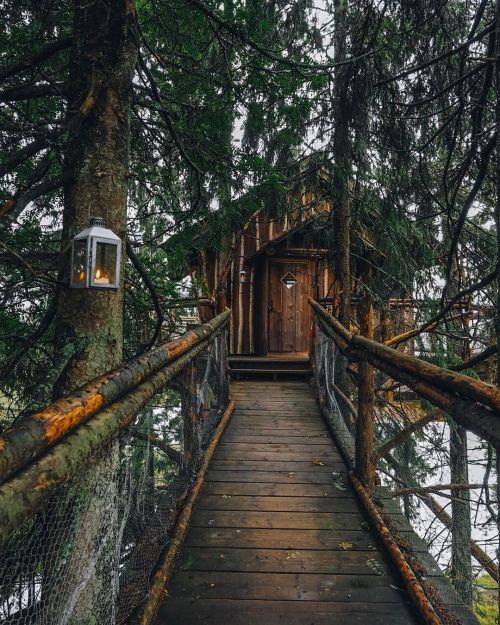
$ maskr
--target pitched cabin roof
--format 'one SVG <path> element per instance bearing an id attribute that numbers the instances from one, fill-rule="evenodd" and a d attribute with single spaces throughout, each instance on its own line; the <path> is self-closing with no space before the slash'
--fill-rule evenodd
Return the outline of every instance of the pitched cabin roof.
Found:
<path id="1" fill-rule="evenodd" d="M 282 180 L 257 185 L 233 201 L 228 211 L 215 211 L 200 222 L 194 223 L 169 239 L 165 249 L 181 248 L 188 252 L 189 264 L 195 264 L 200 253 L 223 250 L 227 253 L 234 244 L 235 237 L 241 240 L 246 260 L 275 246 L 284 245 L 296 233 L 302 232 L 311 239 L 310 247 L 327 253 L 331 251 L 333 226 L 331 192 L 332 173 L 330 164 L 323 153 L 317 153 L 301 160 L 288 170 L 288 176 Z M 378 248 L 373 234 L 367 226 L 355 229 L 352 246 L 360 254 L 384 255 Z"/>

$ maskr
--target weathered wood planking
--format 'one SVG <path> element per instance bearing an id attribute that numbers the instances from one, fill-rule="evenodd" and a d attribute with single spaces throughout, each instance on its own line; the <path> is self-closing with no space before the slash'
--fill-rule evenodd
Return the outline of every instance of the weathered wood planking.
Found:
<path id="1" fill-rule="evenodd" d="M 232 391 L 239 396 L 236 410 L 215 454 L 193 516 L 185 546 L 168 589 L 168 595 L 157 621 L 157 625 L 219 625 L 224 622 L 233 625 L 331 625 L 346 619 L 353 625 L 408 625 L 416 622 L 399 580 L 395 578 L 362 513 L 347 478 L 347 470 L 320 417 L 309 386 L 305 383 L 233 382 Z"/>

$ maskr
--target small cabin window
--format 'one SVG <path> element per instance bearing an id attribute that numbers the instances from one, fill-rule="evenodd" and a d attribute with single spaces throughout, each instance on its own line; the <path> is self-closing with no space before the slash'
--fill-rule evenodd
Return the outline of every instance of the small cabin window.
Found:
<path id="1" fill-rule="evenodd" d="M 294 275 L 289 272 L 288 272 L 280 279 L 283 284 L 287 289 L 291 289 L 296 285 L 297 281 Z"/>

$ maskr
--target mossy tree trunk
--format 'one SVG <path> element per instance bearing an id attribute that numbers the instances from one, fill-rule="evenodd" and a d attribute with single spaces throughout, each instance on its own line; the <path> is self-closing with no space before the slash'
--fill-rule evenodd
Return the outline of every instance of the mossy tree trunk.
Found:
<path id="1" fill-rule="evenodd" d="M 339 65 L 335 71 L 334 95 L 332 105 L 332 117 L 334 124 L 332 143 L 334 170 L 331 189 L 333 204 L 334 250 L 334 270 L 335 284 L 334 295 L 337 309 L 334 313 L 345 327 L 350 328 L 350 300 L 351 296 L 350 267 L 350 241 L 351 207 L 349 188 L 352 172 L 350 136 L 350 110 L 348 93 L 350 77 L 348 65 Z M 334 0 L 334 16 L 335 24 L 334 39 L 335 61 L 340 63 L 345 59 L 347 34 L 346 22 L 347 3 L 343 0 Z M 336 362 L 335 378 L 337 385 L 343 393 L 349 396 L 349 384 L 345 358 L 340 354 Z"/>
<path id="2" fill-rule="evenodd" d="M 88 226 L 90 216 L 105 217 L 108 226 L 124 240 L 126 232 L 127 202 L 127 183 L 129 160 L 131 90 L 137 55 L 134 6 L 131 0 L 96 0 L 86 3 L 74 1 L 74 37 L 69 78 L 71 90 L 67 120 L 69 131 L 64 167 L 71 178 L 65 187 L 65 199 L 63 225 L 63 246 L 80 230 Z M 56 394 L 76 388 L 85 382 L 117 365 L 122 359 L 123 329 L 123 289 L 109 290 L 69 289 L 66 285 L 59 301 L 57 324 L 57 348 L 67 356 L 67 363 L 56 385 Z M 63 281 L 69 281 L 69 253 Z"/>
<path id="3" fill-rule="evenodd" d="M 69 177 L 64 192 L 63 245 L 66 250 L 71 237 L 88 225 L 91 215 L 105 218 L 108 226 L 124 241 L 126 232 L 130 129 L 130 115 L 132 83 L 137 57 L 136 17 L 133 0 L 93 0 L 83 3 L 75 0 L 73 40 L 69 77 L 70 92 L 67 119 L 68 137 L 63 166 Z M 53 621 L 75 625 L 114 624 L 114 607 L 117 590 L 118 489 L 119 443 L 115 441 L 95 457 L 84 474 L 62 497 L 76 500 L 74 517 L 66 520 L 73 527 L 71 544 L 57 545 L 62 557 L 47 569 L 48 610 Z M 70 256 L 68 252 L 61 275 L 64 284 L 57 311 L 56 354 L 63 367 L 54 389 L 57 398 L 115 367 L 123 360 L 123 288 L 114 290 L 69 289 Z"/>

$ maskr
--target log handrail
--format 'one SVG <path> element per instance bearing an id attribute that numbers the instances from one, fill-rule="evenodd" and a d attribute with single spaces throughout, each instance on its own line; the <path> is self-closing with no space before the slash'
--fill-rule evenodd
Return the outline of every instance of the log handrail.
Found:
<path id="1" fill-rule="evenodd" d="M 228 323 L 231 310 L 227 310 L 210 321 L 186 332 L 180 337 L 167 342 L 124 364 L 118 368 L 94 379 L 74 393 L 60 399 L 43 409 L 20 420 L 0 435 L 0 484 L 39 456 L 63 437 L 101 410 L 109 406 L 142 383 L 201 343 L 206 344 L 213 335 L 221 331 Z"/>
<path id="2" fill-rule="evenodd" d="M 315 318 L 326 334 L 332 338 L 339 349 L 349 361 L 360 362 L 367 362 L 412 389 L 419 395 L 446 412 L 456 421 L 472 432 L 496 445 L 500 445 L 500 389 L 494 386 L 457 372 L 446 369 L 401 352 L 361 336 L 352 334 L 314 299 L 310 298 L 309 302 L 312 308 Z"/>
<path id="3" fill-rule="evenodd" d="M 415 390 L 418 394 L 449 413 L 457 422 L 496 445 L 500 440 L 500 423 L 498 405 L 500 401 L 500 389 L 480 381 L 434 365 L 387 347 L 373 340 L 353 334 L 315 300 L 309 299 L 315 321 L 320 330 L 333 341 L 341 353 L 350 361 L 368 363 Z M 408 585 L 409 591 L 427 622 L 435 622 L 436 614 L 428 610 L 429 603 L 421 593 L 412 575 L 407 578 L 405 571 L 411 573 L 411 569 L 397 551 L 395 540 L 385 528 L 372 498 L 373 494 L 357 477 L 358 472 L 362 473 L 358 462 L 354 462 L 354 455 L 358 445 L 358 436 L 353 443 L 353 449 L 349 446 L 340 426 L 334 424 L 335 418 L 323 398 L 319 381 L 315 381 L 321 408 L 330 427 L 333 431 L 342 454 L 347 459 L 353 484 L 365 507 Z M 410 433 L 434 419 L 435 415 L 429 414 L 411 424 L 375 450 L 371 459 L 374 467 L 382 456 L 410 486 L 417 485 L 410 473 L 404 474 L 391 453 L 392 448 Z M 477 561 L 494 579 L 498 580 L 498 567 L 492 558 L 471 538 L 470 543 L 471 554 Z M 444 508 L 429 494 L 416 494 L 446 528 L 451 528 L 452 520 Z M 314 376 L 319 376 L 313 361 Z M 337 396 L 338 391 L 330 379 Z M 340 423 L 345 425 L 345 420 L 340 419 Z M 419 594 L 414 594 L 414 585 Z"/>
<path id="4" fill-rule="evenodd" d="M 72 432 L 67 427 L 65 436 L 28 466 L 24 466 L 0 486 L 0 550 L 12 535 L 26 520 L 45 508 L 50 498 L 60 486 L 70 481 L 84 469 L 90 458 L 109 444 L 118 434 L 132 423 L 136 416 L 156 394 L 162 391 L 168 383 L 199 355 L 205 351 L 210 340 L 225 329 L 229 321 L 230 311 L 226 311 L 206 324 L 188 332 L 176 342 L 175 357 L 166 355 L 166 364 L 159 366 L 146 377 L 146 372 L 135 380 L 126 365 L 110 375 L 110 379 L 117 379 L 124 372 L 126 382 L 130 390 L 121 392 L 119 399 L 102 409 L 88 410 L 85 422 L 80 421 L 79 428 L 72 424 Z M 57 402 L 58 415 L 64 415 L 64 403 Z M 165 355 L 169 342 L 151 353 L 162 349 Z M 70 410 L 79 395 L 71 397 Z M 147 354 L 141 360 L 148 362 Z M 133 366 L 138 366 L 135 360 Z"/>

